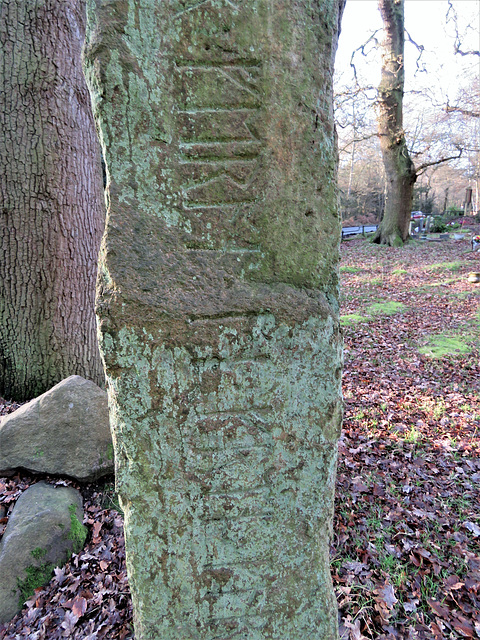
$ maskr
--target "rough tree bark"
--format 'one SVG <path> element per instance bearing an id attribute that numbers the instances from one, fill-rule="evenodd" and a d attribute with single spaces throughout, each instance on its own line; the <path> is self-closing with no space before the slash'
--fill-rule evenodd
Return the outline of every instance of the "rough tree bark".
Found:
<path id="1" fill-rule="evenodd" d="M 77 374 L 101 384 L 104 379 L 97 343 L 94 305 L 97 258 L 104 221 L 104 204 L 99 151 L 89 97 L 81 66 L 81 55 L 85 26 L 85 0 L 6 0 L 0 4 L 0 157 L 0 395 L 22 401 L 37 396 L 70 374 Z"/>
<path id="2" fill-rule="evenodd" d="M 332 519 L 337 440 L 340 428 L 341 339 L 338 320 L 338 257 L 340 226 L 337 207 L 336 164 L 332 99 L 332 74 L 342 0 L 90 0 L 86 67 L 105 151 L 109 208 L 100 270 L 102 287 L 98 308 L 101 324 L 101 347 L 105 359 L 115 451 L 117 487 L 125 513 L 127 566 L 133 598 L 136 640 L 205 640 L 238 638 L 279 640 L 336 639 L 338 615 L 329 573 L 329 542 Z"/>
<path id="3" fill-rule="evenodd" d="M 414 165 L 408 153 L 403 126 L 404 62 L 404 0 L 379 0 L 379 8 L 383 19 L 385 35 L 382 45 L 382 65 L 381 80 L 378 90 L 378 131 L 385 170 L 386 186 L 385 207 L 383 216 L 374 238 L 374 242 L 394 246 L 401 246 L 408 237 L 414 184 L 417 176 Z"/>

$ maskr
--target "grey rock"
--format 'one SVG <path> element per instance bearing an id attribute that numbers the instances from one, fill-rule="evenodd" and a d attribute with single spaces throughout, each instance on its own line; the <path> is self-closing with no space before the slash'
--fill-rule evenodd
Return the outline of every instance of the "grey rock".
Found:
<path id="1" fill-rule="evenodd" d="M 113 472 L 113 450 L 108 415 L 107 394 L 94 383 L 79 376 L 70 376 L 45 393 L 29 402 L 16 411 L 3 418 L 0 423 L 0 474 L 7 474 L 16 469 L 21 468 L 35 472 L 72 476 L 80 481 L 88 481 Z"/>
<path id="2" fill-rule="evenodd" d="M 0 624 L 8 621 L 21 609 L 23 602 L 33 594 L 35 589 L 49 581 L 54 567 L 62 565 L 70 557 L 71 553 L 80 551 L 85 540 L 86 530 L 81 523 L 83 518 L 82 499 L 78 491 L 70 487 L 55 487 L 44 482 L 39 482 L 28 489 L 20 496 L 9 520 L 0 544 Z"/>

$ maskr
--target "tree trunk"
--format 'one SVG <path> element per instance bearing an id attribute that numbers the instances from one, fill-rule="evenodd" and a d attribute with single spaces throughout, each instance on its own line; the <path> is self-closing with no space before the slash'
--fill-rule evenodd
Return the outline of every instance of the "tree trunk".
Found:
<path id="1" fill-rule="evenodd" d="M 94 304 L 98 250 L 104 223 L 104 204 L 99 147 L 96 137 L 89 96 L 81 66 L 81 52 L 85 27 L 85 0 L 7 0 L 0 4 L 0 42 L 2 62 L 0 73 L 0 198 L 0 245 L 2 249 L 0 268 L 0 393 L 7 398 L 26 400 L 42 393 L 67 376 L 77 374 L 101 384 L 104 379 L 97 343 Z"/>
<path id="2" fill-rule="evenodd" d="M 293 1 L 265 0 L 90 0 L 87 50 L 87 71 L 105 150 L 109 212 L 100 275 L 102 286 L 98 308 L 114 435 L 117 487 L 125 514 L 127 566 L 132 593 L 136 640 L 206 640 L 210 639 L 293 640 L 337 638 L 337 609 L 330 578 L 328 554 L 332 520 L 337 441 L 340 430 L 341 337 L 338 318 L 338 263 L 340 223 L 338 218 L 332 84 L 333 66 L 342 0 Z"/>
<path id="3" fill-rule="evenodd" d="M 379 6 L 384 25 L 385 37 L 382 43 L 382 70 L 381 81 L 378 91 L 378 130 L 385 171 L 386 187 L 385 208 L 381 222 L 374 238 L 374 242 L 400 247 L 408 237 L 414 184 L 416 180 L 416 171 L 407 149 L 403 127 L 404 59 L 404 0 L 379 0 Z"/>

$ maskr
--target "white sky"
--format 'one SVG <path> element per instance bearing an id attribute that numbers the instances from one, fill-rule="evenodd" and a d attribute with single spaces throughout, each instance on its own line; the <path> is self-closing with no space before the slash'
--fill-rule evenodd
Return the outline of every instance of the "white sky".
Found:
<path id="1" fill-rule="evenodd" d="M 480 59 L 476 56 L 466 56 L 454 55 L 454 30 L 453 21 L 446 25 L 446 16 L 448 9 L 447 0 L 405 0 L 405 27 L 414 41 L 426 48 L 421 59 L 429 73 L 415 73 L 416 69 L 415 61 L 418 53 L 414 45 L 406 44 L 405 54 L 406 62 L 406 89 L 437 85 L 443 95 L 454 96 L 458 86 L 466 83 L 466 76 L 475 73 L 480 73 Z M 349 65 L 352 51 L 364 43 L 376 29 L 381 29 L 382 23 L 376 0 L 347 0 L 336 60 L 337 73 L 345 72 L 344 79 L 350 76 Z M 451 0 L 458 16 L 459 31 L 462 35 L 465 48 L 480 50 L 480 0 Z M 358 71 L 364 76 L 368 83 L 376 86 L 380 78 L 379 58 L 372 53 L 366 60 L 359 52 L 355 58 Z"/>

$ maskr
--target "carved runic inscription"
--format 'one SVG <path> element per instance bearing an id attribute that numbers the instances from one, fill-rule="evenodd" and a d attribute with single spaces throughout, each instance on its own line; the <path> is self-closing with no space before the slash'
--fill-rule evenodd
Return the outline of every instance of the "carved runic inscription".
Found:
<path id="1" fill-rule="evenodd" d="M 261 135 L 259 130 L 261 99 L 259 88 L 260 65 L 256 62 L 228 63 L 209 63 L 177 61 L 176 68 L 179 84 L 179 101 L 177 115 L 179 138 L 179 170 L 181 177 L 184 209 L 213 208 L 236 205 L 254 201 L 257 190 L 256 179 L 259 168 L 259 156 L 262 146 Z"/>
<path id="2" fill-rule="evenodd" d="M 189 12 L 192 12 L 200 8 L 205 7 L 211 6 L 212 3 L 211 0 L 190 0 L 185 0 L 181 3 L 184 7 L 180 10 L 179 10 L 175 17 L 177 17 Z M 230 0 L 225 0 L 225 5 L 234 9 L 237 10 L 239 9 L 239 4 Z"/>

